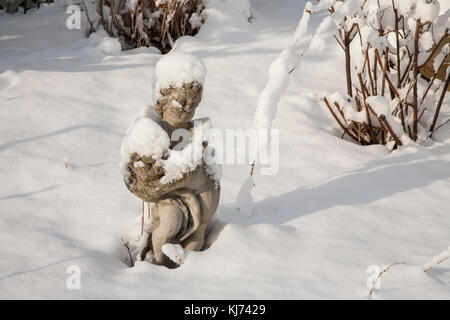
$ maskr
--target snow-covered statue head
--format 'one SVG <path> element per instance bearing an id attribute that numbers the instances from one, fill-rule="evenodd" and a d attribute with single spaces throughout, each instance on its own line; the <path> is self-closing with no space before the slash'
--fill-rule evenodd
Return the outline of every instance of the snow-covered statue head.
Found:
<path id="1" fill-rule="evenodd" d="M 202 250 L 208 224 L 215 213 L 219 202 L 220 191 L 218 166 L 204 162 L 203 153 L 209 142 L 203 135 L 204 128 L 209 126 L 209 119 L 205 118 L 191 121 L 201 100 L 206 69 L 202 62 L 190 54 L 182 53 L 171 53 L 161 59 L 156 66 L 154 98 L 155 106 L 144 110 L 128 129 L 121 148 L 121 167 L 126 186 L 135 195 L 146 202 L 154 202 L 155 206 L 151 214 L 151 224 L 145 232 L 149 235 L 147 251 L 143 251 L 141 258 L 146 259 L 147 252 L 152 252 L 153 259 L 158 263 L 173 267 L 174 258 L 169 256 L 171 251 L 163 252 L 163 245 L 175 245 L 184 250 Z M 170 135 L 178 129 L 185 130 L 185 142 L 182 147 L 174 148 Z"/>
<path id="2" fill-rule="evenodd" d="M 200 60 L 189 54 L 185 53 L 170 53 L 159 61 L 156 67 L 155 74 L 156 82 L 154 91 L 155 109 L 161 119 L 173 127 L 182 127 L 194 117 L 195 111 L 201 101 L 204 81 L 206 73 L 206 69 L 204 65 Z"/>

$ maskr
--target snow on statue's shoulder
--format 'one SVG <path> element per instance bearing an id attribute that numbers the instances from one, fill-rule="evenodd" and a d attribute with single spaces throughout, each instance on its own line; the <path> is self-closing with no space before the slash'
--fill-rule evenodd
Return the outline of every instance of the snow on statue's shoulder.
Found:
<path id="1" fill-rule="evenodd" d="M 123 140 L 121 148 L 121 161 L 120 165 L 123 173 L 128 174 L 126 169 L 132 154 L 136 153 L 141 156 L 153 157 L 156 160 L 161 159 L 166 152 L 168 152 L 170 144 L 170 140 L 168 135 L 159 124 L 150 118 L 143 116 L 135 120 L 129 127 Z"/>

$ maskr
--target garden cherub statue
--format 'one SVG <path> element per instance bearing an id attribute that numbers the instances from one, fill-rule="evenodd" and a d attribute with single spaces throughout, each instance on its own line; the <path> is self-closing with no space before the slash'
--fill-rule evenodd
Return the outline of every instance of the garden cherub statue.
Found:
<path id="1" fill-rule="evenodd" d="M 207 226 L 217 209 L 220 195 L 219 174 L 217 165 L 207 164 L 203 156 L 204 150 L 208 145 L 203 136 L 203 128 L 209 124 L 209 120 L 204 118 L 195 121 L 191 121 L 201 100 L 206 69 L 202 62 L 190 54 L 180 53 L 170 53 L 158 62 L 155 73 L 156 81 L 154 94 L 155 108 L 149 107 L 128 129 L 121 148 L 122 159 L 121 165 L 125 183 L 129 190 L 144 201 L 155 203 L 151 215 L 152 221 L 148 230 L 150 234 L 148 247 L 153 250 L 153 257 L 159 263 L 168 266 L 172 264 L 162 252 L 162 246 L 167 243 L 179 244 L 186 250 L 200 251 L 203 247 Z"/>

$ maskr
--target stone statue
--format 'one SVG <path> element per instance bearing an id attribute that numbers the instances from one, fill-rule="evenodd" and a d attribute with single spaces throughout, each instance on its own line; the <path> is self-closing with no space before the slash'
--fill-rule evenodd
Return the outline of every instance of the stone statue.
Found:
<path id="1" fill-rule="evenodd" d="M 172 83 L 166 86 L 159 86 L 155 106 L 156 115 L 150 116 L 170 137 L 176 130 L 183 129 L 189 137 L 182 139 L 187 141 L 170 141 L 169 149 L 160 159 L 150 156 L 136 153 L 132 153 L 126 167 L 125 184 L 130 191 L 144 201 L 156 203 L 151 214 L 150 234 L 148 248 L 153 251 L 153 257 L 158 263 L 171 267 L 173 263 L 162 253 L 162 246 L 166 243 L 180 244 L 184 249 L 198 251 L 202 249 L 208 224 L 216 211 L 218 206 L 220 193 L 220 185 L 213 171 L 203 158 L 203 149 L 207 146 L 207 142 L 202 140 L 198 146 L 201 150 L 201 159 L 196 159 L 195 164 L 189 163 L 190 168 L 181 172 L 176 172 L 175 177 L 170 177 L 170 157 L 177 152 L 190 151 L 194 143 L 196 131 L 192 119 L 201 100 L 202 94 L 202 83 L 195 81 L 176 86 Z M 208 119 L 200 119 L 202 124 L 207 123 Z"/>

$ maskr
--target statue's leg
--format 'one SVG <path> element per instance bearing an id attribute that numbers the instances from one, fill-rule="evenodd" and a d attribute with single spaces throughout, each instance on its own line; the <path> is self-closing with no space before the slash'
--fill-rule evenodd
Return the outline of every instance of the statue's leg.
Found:
<path id="1" fill-rule="evenodd" d="M 198 229 L 184 242 L 184 246 L 185 250 L 201 251 L 204 243 L 206 232 L 207 227 L 209 222 L 214 215 L 217 209 L 219 203 L 220 193 L 220 187 L 214 189 L 200 193 L 197 197 L 199 201 L 201 208 L 201 223 Z"/>
<path id="2" fill-rule="evenodd" d="M 194 193 L 186 190 L 181 191 L 176 191 L 175 194 L 177 194 L 184 205 L 187 212 L 191 217 L 192 224 L 188 230 L 184 230 L 179 239 L 182 242 L 188 238 L 194 233 L 196 232 L 198 228 L 201 224 L 202 217 L 201 215 L 202 211 L 201 210 L 201 206 L 197 197 Z"/>
<path id="3" fill-rule="evenodd" d="M 207 224 L 202 224 L 197 230 L 197 231 L 184 242 L 184 250 L 187 251 L 200 251 L 202 248 L 204 243 L 206 231 Z"/>
<path id="4" fill-rule="evenodd" d="M 166 199 L 159 202 L 153 210 L 158 210 L 156 214 L 159 218 L 159 224 L 157 228 L 153 231 L 152 236 L 152 242 L 154 257 L 159 263 L 164 263 L 164 255 L 162 252 L 162 246 L 166 243 L 178 233 L 181 228 L 183 219 L 183 214 L 178 205 L 175 199 Z"/>

